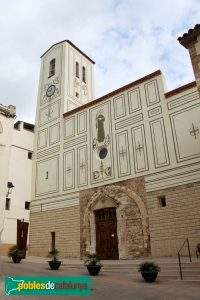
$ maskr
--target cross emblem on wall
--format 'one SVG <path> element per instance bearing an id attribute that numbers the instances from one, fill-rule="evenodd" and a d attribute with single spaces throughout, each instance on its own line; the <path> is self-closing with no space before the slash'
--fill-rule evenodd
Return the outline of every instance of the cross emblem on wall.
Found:
<path id="1" fill-rule="evenodd" d="M 82 161 L 79 167 L 83 173 L 83 170 L 86 166 L 86 164 Z"/>
<path id="2" fill-rule="evenodd" d="M 189 133 L 190 131 L 190 135 L 194 137 L 196 140 L 196 138 L 199 133 L 199 128 L 198 127 L 193 124 L 195 123 L 192 123 L 192 128 L 190 128 Z"/>
<path id="3" fill-rule="evenodd" d="M 143 150 L 143 146 L 139 143 L 141 142 L 138 142 L 138 146 L 136 147 L 136 151 L 139 152 L 140 155 L 142 150 Z"/>
<path id="4" fill-rule="evenodd" d="M 46 112 L 46 116 L 49 118 L 51 118 L 51 114 L 53 113 L 53 109 L 49 109 L 48 112 L 47 114 Z"/>
<path id="5" fill-rule="evenodd" d="M 70 166 L 68 166 L 66 170 L 67 174 L 71 173 L 72 170 Z"/>
<path id="6" fill-rule="evenodd" d="M 126 155 L 127 151 L 122 147 L 121 151 L 119 152 L 119 156 L 123 158 L 123 160 Z"/>

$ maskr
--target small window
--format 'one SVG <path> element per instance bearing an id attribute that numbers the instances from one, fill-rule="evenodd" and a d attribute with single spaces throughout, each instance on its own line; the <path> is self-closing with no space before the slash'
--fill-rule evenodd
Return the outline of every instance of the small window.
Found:
<path id="1" fill-rule="evenodd" d="M 79 97 L 79 93 L 77 91 L 76 93 L 76 97 L 78 98 Z"/>
<path id="2" fill-rule="evenodd" d="M 29 151 L 28 154 L 28 159 L 32 160 L 32 157 L 33 153 Z"/>
<path id="3" fill-rule="evenodd" d="M 53 76 L 54 74 L 55 76 L 55 59 L 53 59 L 50 61 L 49 70 L 49 77 Z"/>
<path id="4" fill-rule="evenodd" d="M 79 64 L 80 63 L 76 62 L 76 77 L 79 78 Z"/>
<path id="5" fill-rule="evenodd" d="M 82 68 L 82 80 L 85 84 L 86 82 L 86 70 L 84 66 Z"/>
<path id="6" fill-rule="evenodd" d="M 30 202 L 29 201 L 25 201 L 25 210 L 30 210 Z"/>
<path id="7" fill-rule="evenodd" d="M 164 196 L 159 196 L 158 199 L 159 199 L 159 203 L 161 207 L 166 207 L 166 197 Z"/>
<path id="8" fill-rule="evenodd" d="M 10 205 L 11 199 L 10 198 L 6 198 L 6 201 L 5 210 L 10 210 Z"/>

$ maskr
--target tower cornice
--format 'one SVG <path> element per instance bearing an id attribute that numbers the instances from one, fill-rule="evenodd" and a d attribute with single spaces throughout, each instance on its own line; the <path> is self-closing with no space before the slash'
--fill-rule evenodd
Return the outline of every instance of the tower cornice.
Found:
<path id="1" fill-rule="evenodd" d="M 200 24 L 196 24 L 194 28 L 193 29 L 189 29 L 188 32 L 183 34 L 183 36 L 179 37 L 178 38 L 179 43 L 183 46 L 188 49 L 188 46 L 192 43 L 197 41 L 197 38 L 200 34 Z"/>
<path id="2" fill-rule="evenodd" d="M 91 62 L 94 64 L 96 63 L 88 56 L 75 45 L 69 40 L 63 40 L 54 44 L 50 47 L 42 54 L 41 58 L 43 58 L 48 51 L 49 53 L 49 50 L 53 48 L 53 47 L 58 45 L 62 43 L 67 43 L 75 49 L 85 57 Z"/>

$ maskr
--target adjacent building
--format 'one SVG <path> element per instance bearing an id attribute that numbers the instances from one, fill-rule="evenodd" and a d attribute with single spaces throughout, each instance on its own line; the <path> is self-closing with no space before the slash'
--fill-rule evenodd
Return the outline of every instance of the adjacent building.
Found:
<path id="1" fill-rule="evenodd" d="M 0 115 L 1 120 L 0 125 L 0 154 L 1 198 L 1 233 L 2 253 L 5 254 L 10 246 L 17 243 L 17 235 L 19 240 L 19 234 L 21 226 L 28 229 L 30 204 L 31 198 L 31 184 L 32 164 L 34 129 L 34 125 L 20 121 L 15 122 L 15 108 L 12 106 L 6 107 L 1 106 Z M 27 238 L 27 230 L 26 235 L 23 240 Z"/>
<path id="2" fill-rule="evenodd" d="M 41 68 L 35 129 L 34 158 L 32 185 L 32 200 L 30 220 L 30 254 L 46 256 L 51 245 L 51 231 L 56 233 L 56 246 L 62 257 L 83 258 L 87 252 L 95 252 L 103 259 L 126 259 L 150 255 L 157 256 L 175 256 L 185 239 L 189 238 L 193 254 L 200 235 L 200 104 L 199 91 L 200 28 L 199 24 L 178 40 L 182 45 L 189 49 L 196 80 L 171 91 L 166 91 L 162 72 L 158 70 L 95 100 L 93 89 L 94 83 L 93 74 L 94 62 L 85 54 L 68 40 L 55 44 L 41 56 Z"/>
<path id="3" fill-rule="evenodd" d="M 10 153 L 11 144 L 11 140 L 10 138 L 12 134 L 12 129 L 13 129 L 16 112 L 16 108 L 15 107 L 11 105 L 7 106 L 3 106 L 1 103 L 0 108 L 0 239 L 2 242 L 2 234 L 4 225 L 5 211 L 6 196 L 8 188 L 7 188 L 9 169 L 8 169 Z"/>

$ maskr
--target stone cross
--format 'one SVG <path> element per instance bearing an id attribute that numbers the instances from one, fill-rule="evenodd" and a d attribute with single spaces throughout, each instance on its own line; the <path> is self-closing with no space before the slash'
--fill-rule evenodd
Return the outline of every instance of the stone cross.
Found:
<path id="1" fill-rule="evenodd" d="M 138 142 L 138 147 L 137 145 L 136 151 L 139 151 L 140 155 L 142 150 L 143 150 L 143 146 L 139 144 L 141 143 Z"/>
<path id="2" fill-rule="evenodd" d="M 194 136 L 195 140 L 196 138 L 199 133 L 199 128 L 196 126 L 195 128 L 194 123 L 192 123 L 192 128 L 190 128 L 190 132 L 189 130 L 191 136 Z"/>
<path id="3" fill-rule="evenodd" d="M 123 146 L 121 150 L 119 153 L 120 156 L 122 156 L 123 160 L 127 152 L 125 151 L 127 150 L 124 150 Z"/>
<path id="4" fill-rule="evenodd" d="M 84 167 L 85 169 L 86 164 L 82 161 L 79 167 L 80 167 L 81 171 L 83 172 Z"/>

